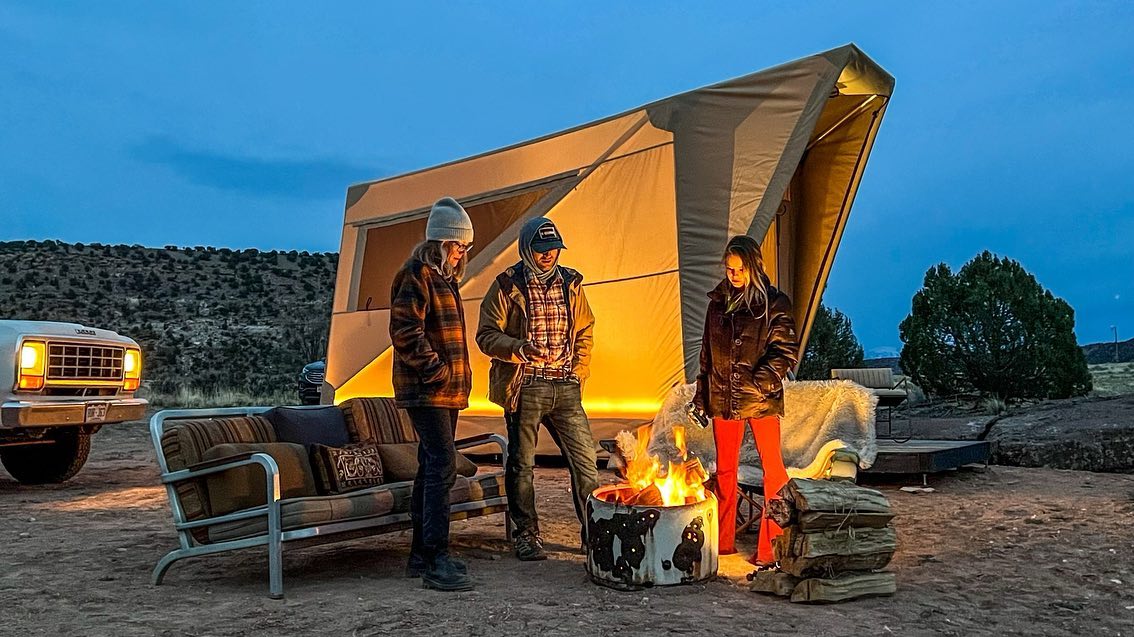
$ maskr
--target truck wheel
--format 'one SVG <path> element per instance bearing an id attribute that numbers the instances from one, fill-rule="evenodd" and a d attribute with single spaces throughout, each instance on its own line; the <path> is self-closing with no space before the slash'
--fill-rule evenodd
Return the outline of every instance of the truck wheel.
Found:
<path id="1" fill-rule="evenodd" d="M 24 484 L 39 484 L 58 483 L 70 479 L 82 468 L 89 456 L 91 435 L 76 428 L 60 428 L 47 434 L 48 439 L 54 440 L 53 444 L 30 445 L 0 448 L 0 460 L 6 469 L 15 479 Z"/>

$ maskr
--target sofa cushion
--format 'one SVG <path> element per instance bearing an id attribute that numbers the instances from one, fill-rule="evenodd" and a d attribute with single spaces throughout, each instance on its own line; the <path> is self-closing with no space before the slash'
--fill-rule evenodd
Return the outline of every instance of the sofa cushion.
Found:
<path id="1" fill-rule="evenodd" d="M 350 442 L 349 435 L 342 411 L 333 405 L 317 408 L 276 407 L 263 414 L 273 425 L 279 441 L 304 445 L 310 453 L 315 443 L 333 447 L 342 447 Z"/>
<path id="2" fill-rule="evenodd" d="M 408 528 L 411 505 L 412 482 L 398 482 L 340 495 L 299 498 L 281 501 L 281 518 L 283 530 L 287 531 L 349 520 L 391 515 L 399 515 L 390 521 L 390 529 Z M 470 478 L 458 476 L 450 493 L 450 501 L 452 505 L 504 497 L 504 472 L 480 474 Z M 207 539 L 214 542 L 261 535 L 267 532 L 266 516 L 210 526 Z M 487 509 L 452 513 L 452 519 L 461 519 L 503 510 L 506 505 L 501 503 Z"/>
<path id="3" fill-rule="evenodd" d="M 467 481 L 469 486 L 469 491 L 466 501 L 470 502 L 494 498 L 503 497 L 506 495 L 504 483 L 504 472 L 485 473 L 465 478 L 459 478 Z"/>
<path id="4" fill-rule="evenodd" d="M 215 445 L 203 454 L 203 460 L 212 460 L 249 453 L 265 453 L 271 456 L 279 468 L 281 499 L 313 496 L 317 494 L 314 478 L 305 448 L 299 444 L 275 442 L 271 443 L 240 443 Z M 262 466 L 254 464 L 239 467 L 206 476 L 208 500 L 211 513 L 216 516 L 262 505 L 267 502 L 265 473 Z"/>
<path id="5" fill-rule="evenodd" d="M 287 531 L 335 522 L 390 514 L 394 510 L 396 493 L 384 485 L 344 494 L 289 499 L 280 503 L 282 528 Z M 213 542 L 262 535 L 267 531 L 266 515 L 253 518 L 209 526 L 208 537 Z M 409 495 L 405 496 L 407 512 Z"/>
<path id="6" fill-rule="evenodd" d="M 387 482 L 412 481 L 416 476 L 419 467 L 418 458 L 418 443 L 385 444 L 377 445 L 379 455 L 380 455 Z M 457 474 L 463 476 L 471 476 L 475 474 L 478 466 L 458 451 L 456 461 Z"/>
<path id="7" fill-rule="evenodd" d="M 352 442 L 402 443 L 418 441 L 418 437 L 406 412 L 398 408 L 392 398 L 353 398 L 338 405 L 343 412 Z"/>
<path id="8" fill-rule="evenodd" d="M 311 462 L 319 493 L 325 495 L 341 494 L 380 485 L 384 482 L 384 471 L 376 445 L 372 443 L 359 443 L 338 447 L 316 444 L 311 451 Z"/>
<path id="9" fill-rule="evenodd" d="M 277 438 L 270 421 L 258 415 L 169 421 L 161 439 L 162 453 L 169 471 L 179 471 L 202 461 L 204 452 L 217 444 L 232 443 L 257 443 L 276 442 Z M 195 520 L 210 516 L 204 479 L 179 483 L 175 488 L 186 520 Z"/>

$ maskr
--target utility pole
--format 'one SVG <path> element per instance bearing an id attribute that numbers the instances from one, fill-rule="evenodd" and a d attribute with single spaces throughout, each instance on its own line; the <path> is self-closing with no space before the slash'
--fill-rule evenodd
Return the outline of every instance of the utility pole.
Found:
<path id="1" fill-rule="evenodd" d="M 1117 332 L 1117 327 L 1112 324 L 1111 328 L 1114 334 L 1114 343 L 1115 347 L 1114 358 L 1114 362 L 1117 363 L 1119 362 L 1119 346 Z"/>

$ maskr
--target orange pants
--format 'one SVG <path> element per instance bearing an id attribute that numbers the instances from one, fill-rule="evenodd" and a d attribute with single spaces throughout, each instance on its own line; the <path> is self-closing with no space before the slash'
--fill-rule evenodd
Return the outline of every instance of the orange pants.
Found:
<path id="1" fill-rule="evenodd" d="M 737 489 L 737 471 L 745 421 L 714 418 L 713 422 L 717 461 L 717 495 L 719 503 L 719 554 L 736 553 L 735 538 L 738 500 Z M 758 564 L 772 564 L 775 560 L 772 547 L 772 539 L 782 534 L 782 529 L 767 517 L 767 503 L 776 497 L 781 488 L 789 481 L 781 454 L 780 437 L 780 420 L 777 415 L 762 418 L 752 418 L 747 421 L 753 432 L 764 475 L 764 494 L 765 506 L 760 525 L 757 551 L 748 561 Z"/>

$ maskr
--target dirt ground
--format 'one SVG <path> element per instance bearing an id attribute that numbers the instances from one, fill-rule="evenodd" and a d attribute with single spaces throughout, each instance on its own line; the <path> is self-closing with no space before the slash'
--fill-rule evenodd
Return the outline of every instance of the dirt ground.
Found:
<path id="1" fill-rule="evenodd" d="M 588 582 L 581 557 L 571 549 L 577 533 L 563 469 L 539 469 L 537 483 L 544 529 L 553 555 L 547 562 L 522 564 L 510 556 L 499 515 L 453 525 L 454 552 L 468 560 L 480 587 L 471 593 L 447 594 L 420 589 L 420 582 L 401 577 L 409 539 L 405 533 L 324 546 L 284 551 L 286 600 L 268 600 L 266 551 L 258 548 L 175 563 L 161 587 L 149 585 L 151 568 L 176 542 L 144 422 L 108 427 L 96 436 L 90 464 L 68 485 L 22 488 L 0 471 L 0 635 L 384 635 L 637 635 L 673 633 L 737 635 L 1134 635 L 1134 476 L 1002 467 L 962 471 L 930 478 L 934 493 L 900 493 L 901 483 L 879 484 L 898 512 L 899 550 L 891 567 L 900 582 L 897 596 L 826 606 L 798 605 L 746 591 L 746 564 L 734 557 L 723 560 L 721 578 L 705 584 L 632 593 L 616 592 Z"/>

